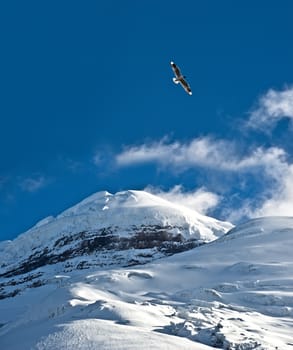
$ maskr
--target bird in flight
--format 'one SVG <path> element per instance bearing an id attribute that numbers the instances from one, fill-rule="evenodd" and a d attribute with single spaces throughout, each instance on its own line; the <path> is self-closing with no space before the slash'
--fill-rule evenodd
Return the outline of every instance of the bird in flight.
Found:
<path id="1" fill-rule="evenodd" d="M 181 85 L 184 89 L 189 95 L 192 95 L 192 93 L 191 89 L 189 85 L 185 79 L 185 76 L 182 75 L 179 68 L 178 67 L 172 60 L 170 63 L 173 71 L 175 75 L 175 77 L 173 77 L 173 82 L 176 84 L 180 83 Z"/>

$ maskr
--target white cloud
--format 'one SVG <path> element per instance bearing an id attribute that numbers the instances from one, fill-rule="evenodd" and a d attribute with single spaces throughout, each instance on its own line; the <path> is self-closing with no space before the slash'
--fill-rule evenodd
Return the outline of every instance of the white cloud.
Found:
<path id="1" fill-rule="evenodd" d="M 239 210 L 232 211 L 232 216 L 239 217 L 244 214 L 249 217 L 253 217 L 281 215 L 293 216 L 293 164 L 288 163 L 286 159 L 286 155 L 284 150 L 278 148 L 279 156 L 271 154 L 271 159 L 267 158 L 268 163 L 265 169 L 266 178 L 264 179 L 266 186 L 264 190 L 259 198 L 250 198 L 246 199 Z M 276 124 L 281 119 L 286 118 L 293 119 L 293 86 L 280 91 L 270 89 L 265 95 L 261 97 L 256 108 L 254 109 L 249 118 L 248 125 L 253 128 L 258 128 L 269 132 Z M 259 176 L 263 176 L 260 172 Z"/>
<path id="2" fill-rule="evenodd" d="M 223 217 L 225 217 L 225 220 L 234 224 L 238 223 L 236 222 L 241 222 L 243 219 L 254 218 L 254 212 L 252 208 L 253 207 L 253 203 L 249 200 L 242 200 L 241 203 L 241 207 L 237 208 L 231 207 L 225 208 L 222 212 Z"/>
<path id="3" fill-rule="evenodd" d="M 48 184 L 48 179 L 47 179 L 43 176 L 36 176 L 38 177 L 33 177 L 22 179 L 19 184 L 22 190 L 26 192 L 35 192 L 44 187 Z"/>
<path id="4" fill-rule="evenodd" d="M 280 163 L 285 156 L 284 150 L 276 147 L 265 149 L 260 147 L 256 149 L 248 155 L 242 156 L 238 153 L 234 143 L 226 140 L 215 140 L 209 137 L 203 137 L 194 139 L 187 143 L 174 142 L 172 143 L 166 143 L 164 138 L 162 141 L 128 147 L 122 152 L 116 156 L 116 161 L 119 166 L 127 166 L 137 164 L 149 163 L 153 162 L 177 171 L 184 170 L 195 167 L 201 167 L 225 171 L 245 171 L 252 168 L 269 166 L 273 163 Z"/>
<path id="5" fill-rule="evenodd" d="M 173 151 L 174 155 L 180 145 L 179 143 L 167 144 L 165 142 L 165 138 L 158 142 L 154 142 L 150 144 L 144 144 L 137 146 L 129 146 L 121 153 L 116 156 L 116 161 L 118 165 L 123 166 L 127 166 L 133 164 L 156 162 L 160 161 L 164 162 L 165 159 L 168 159 L 169 156 Z"/>
<path id="6" fill-rule="evenodd" d="M 287 118 L 293 119 L 293 87 L 286 89 L 282 91 L 277 91 L 272 89 L 268 91 L 265 95 L 261 97 L 256 108 L 252 112 L 248 122 L 248 126 L 255 128 L 266 129 L 264 130 L 270 129 L 275 126 L 275 123 L 279 120 L 286 117 Z"/>
<path id="7" fill-rule="evenodd" d="M 284 161 L 269 168 L 267 168 L 265 173 L 258 172 L 256 175 L 262 179 L 263 183 L 263 190 L 257 195 L 253 192 L 251 196 L 241 200 L 241 204 L 237 209 L 232 205 L 224 209 L 222 213 L 228 221 L 234 222 L 238 222 L 244 218 L 255 218 L 265 216 L 293 216 L 293 164 L 290 164 Z"/>
<path id="8" fill-rule="evenodd" d="M 287 165 L 287 168 L 283 170 L 282 176 L 278 180 L 278 181 L 274 187 L 270 191 L 270 195 L 264 201 L 258 209 L 253 214 L 254 217 L 263 216 L 272 216 L 276 215 L 289 216 L 293 216 L 293 164 L 289 164 L 291 165 Z"/>
<path id="9" fill-rule="evenodd" d="M 145 191 L 149 192 L 174 203 L 182 205 L 191 209 L 197 211 L 202 214 L 206 214 L 209 210 L 217 206 L 221 198 L 216 194 L 208 191 L 203 188 L 191 191 L 185 191 L 181 185 L 176 185 L 171 189 L 167 192 L 161 190 L 150 186 L 145 189 Z"/>
<path id="10" fill-rule="evenodd" d="M 232 142 L 224 140 L 215 140 L 208 137 L 195 139 L 187 143 L 174 142 L 167 144 L 165 139 L 161 141 L 127 148 L 117 156 L 116 161 L 121 166 L 153 162 L 165 167 L 169 170 L 182 171 L 192 168 L 200 167 L 212 170 L 212 176 L 222 177 L 221 184 L 224 178 L 218 173 L 224 171 L 228 174 L 252 174 L 256 182 L 260 185 L 256 192 L 245 198 L 238 198 L 243 204 L 235 206 L 235 202 L 221 211 L 230 222 L 236 222 L 243 218 L 273 215 L 293 215 L 293 164 L 288 164 L 287 155 L 284 149 L 276 147 L 265 148 L 259 147 L 247 154 L 239 154 L 236 145 Z M 221 197 L 203 188 L 197 191 L 185 192 L 180 186 L 176 186 L 167 193 L 153 189 L 152 192 L 164 198 L 184 205 L 203 213 L 215 208 L 219 205 Z M 209 179 L 205 185 L 209 186 Z"/>
<path id="11" fill-rule="evenodd" d="M 288 196 L 289 187 L 289 166 L 286 153 L 283 148 L 274 147 L 266 148 L 258 147 L 247 154 L 240 154 L 234 142 L 223 140 L 217 140 L 206 137 L 195 139 L 187 143 L 174 142 L 167 144 L 165 139 L 161 141 L 127 148 L 115 158 L 119 166 L 125 166 L 152 162 L 176 172 L 200 167 L 210 171 L 205 186 L 217 187 L 217 191 L 221 191 L 223 197 L 235 194 L 235 182 L 230 183 L 226 176 L 233 174 L 237 176 L 238 181 L 244 180 L 244 188 L 248 174 L 253 175 L 248 181 L 255 181 L 255 193 L 245 193 L 250 197 L 244 198 L 240 195 L 238 200 L 231 200 L 226 198 L 222 208 L 217 208 L 224 218 L 235 223 L 243 218 L 256 217 L 262 215 L 270 215 L 282 212 L 277 208 L 287 208 L 287 214 L 291 209 L 290 200 L 293 196 Z M 220 197 L 212 192 L 202 189 L 191 192 L 184 192 L 181 187 L 176 186 L 167 193 L 158 191 L 154 192 L 169 200 L 180 203 L 203 213 L 216 208 L 220 202 Z M 230 186 L 223 186 L 228 181 Z M 230 192 L 233 184 L 234 192 Z M 212 184 L 216 177 L 216 182 Z"/>

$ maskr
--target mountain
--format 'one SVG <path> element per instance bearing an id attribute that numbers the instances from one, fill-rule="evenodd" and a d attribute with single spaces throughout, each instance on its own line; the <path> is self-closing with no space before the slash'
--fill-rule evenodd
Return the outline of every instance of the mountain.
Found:
<path id="1" fill-rule="evenodd" d="M 291 252 L 293 244 L 293 217 L 269 217 L 252 220 L 237 227 L 203 216 L 144 192 L 127 191 L 112 195 L 106 192 L 96 194 L 54 218 L 45 219 L 12 242 L 3 242 L 0 246 L 1 274 L 0 327 L 0 348 L 13 350 L 28 349 L 46 350 L 65 349 L 208 349 L 213 348 L 247 350 L 293 349 L 293 257 Z M 115 243 L 96 245 L 94 250 L 81 250 L 81 242 L 109 235 L 116 237 Z M 145 237 L 150 234 L 149 247 L 130 246 L 140 237 L 137 233 L 143 231 Z M 36 262 L 36 252 L 43 252 L 35 267 L 30 261 Z M 173 250 L 165 249 L 170 245 L 182 247 Z M 29 267 L 29 271 L 25 273 L 25 262 Z M 102 229 L 110 230 L 103 236 Z M 165 239 L 155 239 L 156 234 Z M 172 239 L 180 234 L 180 240 Z"/>
<path id="2" fill-rule="evenodd" d="M 148 262 L 161 257 L 192 248 L 210 241 L 222 235 L 233 226 L 229 223 L 220 221 L 201 215 L 196 212 L 143 191 L 123 191 L 113 195 L 107 192 L 98 192 L 57 216 L 56 218 L 48 217 L 36 224 L 33 228 L 21 235 L 13 241 L 5 242 L 0 245 L 0 251 L 1 257 L 0 276 L 6 279 L 0 298 L 22 291 L 23 280 L 41 284 L 43 280 L 39 278 L 45 273 L 41 268 L 51 265 L 55 266 L 56 273 L 68 272 L 74 269 L 83 269 L 95 266 L 121 265 L 126 266 Z M 11 283 L 18 287 L 6 294 L 5 286 L 11 287 Z M 13 282 L 9 282 L 6 278 L 13 278 Z"/>

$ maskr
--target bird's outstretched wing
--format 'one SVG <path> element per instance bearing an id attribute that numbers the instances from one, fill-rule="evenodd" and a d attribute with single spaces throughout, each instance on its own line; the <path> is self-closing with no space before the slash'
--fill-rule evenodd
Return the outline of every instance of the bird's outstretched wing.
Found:
<path id="1" fill-rule="evenodd" d="M 176 77 L 179 78 L 181 75 L 180 69 L 178 68 L 176 64 L 172 61 L 170 63 L 173 71 Z"/>
<path id="2" fill-rule="evenodd" d="M 179 81 L 181 85 L 184 89 L 189 95 L 192 95 L 192 92 L 190 87 L 186 80 L 184 78 L 180 78 L 182 79 L 179 79 Z"/>

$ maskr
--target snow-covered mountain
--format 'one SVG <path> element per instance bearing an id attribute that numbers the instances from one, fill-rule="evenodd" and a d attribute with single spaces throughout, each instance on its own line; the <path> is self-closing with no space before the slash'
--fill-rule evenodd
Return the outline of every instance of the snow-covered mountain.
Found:
<path id="1" fill-rule="evenodd" d="M 230 224 L 212 219 L 144 192 L 128 191 L 112 195 L 106 192 L 95 194 L 57 217 L 43 220 L 30 230 L 11 242 L 3 242 L 0 246 L 1 276 L 0 283 L 0 348 L 13 350 L 28 349 L 175 349 L 211 349 L 215 347 L 223 349 L 293 349 L 293 257 L 291 252 L 293 244 L 293 218 L 279 217 L 255 219 L 235 228 Z"/>
<path id="2" fill-rule="evenodd" d="M 31 280 L 43 273 L 42 267 L 49 265 L 55 265 L 56 273 L 68 272 L 73 269 L 83 269 L 92 266 L 123 265 L 125 266 L 147 262 L 160 257 L 189 249 L 210 241 L 222 235 L 233 226 L 229 223 L 220 221 L 201 215 L 194 211 L 175 204 L 143 191 L 123 191 L 113 195 L 107 192 L 98 192 L 56 217 L 48 217 L 38 223 L 31 229 L 12 241 L 0 244 L 1 263 L 0 270 L 0 277 L 13 278 L 15 283 L 15 276 Z M 15 294 L 24 283 L 16 283 L 20 286 L 7 295 Z M 5 287 L 0 296 L 5 297 Z M 39 284 L 44 282 L 38 279 Z"/>

